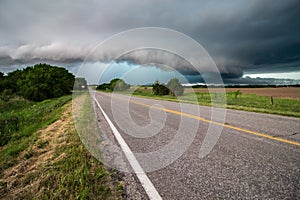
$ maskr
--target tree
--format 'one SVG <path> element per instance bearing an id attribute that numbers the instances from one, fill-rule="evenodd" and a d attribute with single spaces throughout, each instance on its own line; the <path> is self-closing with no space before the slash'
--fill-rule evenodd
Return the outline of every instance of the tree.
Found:
<path id="1" fill-rule="evenodd" d="M 10 89 L 14 92 L 12 93 L 17 93 L 19 90 L 17 83 L 19 81 L 23 79 L 24 79 L 25 71 L 27 69 L 21 70 L 18 69 L 12 72 L 9 72 L 7 76 L 4 79 L 2 83 L 3 83 L 4 90 L 5 89 Z"/>
<path id="2" fill-rule="evenodd" d="M 164 84 L 160 84 L 158 80 L 153 84 L 152 89 L 154 94 L 157 95 L 168 95 L 170 91 Z"/>
<path id="3" fill-rule="evenodd" d="M 119 91 L 124 91 L 130 88 L 130 85 L 125 82 L 124 80 L 117 78 L 110 80 L 110 83 L 105 83 L 98 85 L 96 89 L 98 90 L 102 90 Z"/>
<path id="4" fill-rule="evenodd" d="M 46 99 L 58 97 L 71 93 L 74 83 L 75 78 L 73 74 L 69 73 L 65 68 L 54 66 L 47 64 L 35 64 L 37 65 L 27 67 L 21 70 L 17 70 L 10 72 L 5 77 L 3 73 L 0 73 L 0 92 L 2 100 L 6 100 L 14 94 L 20 95 L 29 100 L 37 101 L 41 101 Z"/>
<path id="5" fill-rule="evenodd" d="M 125 82 L 124 80 L 117 78 L 110 81 L 110 90 L 113 91 L 124 91 L 130 88 L 130 85 Z"/>
<path id="6" fill-rule="evenodd" d="M 106 90 L 104 91 L 109 90 L 110 90 L 110 83 L 105 83 L 98 85 L 96 88 L 96 90 Z"/>
<path id="7" fill-rule="evenodd" d="M 69 73 L 66 69 L 61 67 L 53 66 L 46 64 L 37 64 L 32 67 L 28 67 L 21 71 L 20 78 L 17 82 L 17 93 L 27 99 L 35 101 L 41 101 L 47 99 L 59 97 L 68 94 L 72 91 L 74 83 L 75 78 L 73 74 Z"/>
<path id="8" fill-rule="evenodd" d="M 181 84 L 178 78 L 172 78 L 172 80 L 171 78 L 167 84 L 167 88 L 168 87 L 172 96 L 179 96 L 183 95 L 184 89 L 184 88 Z"/>

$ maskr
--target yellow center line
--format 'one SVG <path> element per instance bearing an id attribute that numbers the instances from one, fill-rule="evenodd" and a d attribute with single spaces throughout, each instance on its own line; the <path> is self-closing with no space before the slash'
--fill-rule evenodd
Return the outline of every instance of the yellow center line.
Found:
<path id="1" fill-rule="evenodd" d="M 285 139 L 278 137 L 273 136 L 266 134 L 257 132 L 234 126 L 221 123 L 206 119 L 205 118 L 190 114 L 181 112 L 174 110 L 158 107 L 143 103 L 133 100 L 129 100 L 130 102 L 135 104 L 140 105 L 147 107 L 156 108 L 154 109 L 160 110 L 178 115 L 184 116 L 186 117 L 195 119 L 200 121 L 217 125 L 225 127 L 231 129 L 243 132 L 270 139 L 298 146 L 300 146 L 300 143 L 295 141 Z M 124 100 L 124 98 L 118 97 L 117 98 Z M 117 97 L 115 96 L 114 96 L 115 98 Z"/>

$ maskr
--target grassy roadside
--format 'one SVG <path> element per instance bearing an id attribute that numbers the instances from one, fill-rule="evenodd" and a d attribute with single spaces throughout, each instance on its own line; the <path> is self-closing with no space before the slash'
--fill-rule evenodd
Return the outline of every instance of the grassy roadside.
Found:
<path id="1" fill-rule="evenodd" d="M 21 99 L 16 99 L 1 107 L 2 112 L 5 105 L 5 113 L 1 112 L 1 119 L 14 119 L 14 116 L 19 116 L 19 124 L 17 128 L 12 127 L 6 128 L 5 132 L 10 134 L 0 148 L 0 199 L 120 199 L 122 192 L 122 183 L 117 180 L 111 180 L 115 173 L 108 170 L 89 153 L 82 144 L 80 139 L 75 129 L 72 114 L 71 96 L 66 96 L 56 99 L 48 100 L 38 103 L 29 102 Z M 1 137 L 6 134 L 1 133 Z"/>
<path id="2" fill-rule="evenodd" d="M 222 107 L 227 106 L 225 107 L 229 109 L 242 110 L 246 111 L 264 113 L 281 115 L 285 116 L 300 117 L 300 101 L 295 99 L 283 98 L 272 98 L 265 96 L 260 96 L 253 94 L 245 94 L 239 93 L 237 96 L 236 92 L 226 92 L 226 105 L 218 104 L 214 104 L 214 106 Z M 212 106 L 211 97 L 215 97 L 218 98 L 219 93 L 210 93 L 212 94 L 206 92 L 184 93 L 184 95 L 178 98 L 174 97 L 170 95 L 161 96 L 157 96 L 153 94 L 151 87 L 138 87 L 122 93 L 125 94 L 131 94 L 137 96 L 156 99 L 177 102 L 196 104 L 206 106 Z"/>

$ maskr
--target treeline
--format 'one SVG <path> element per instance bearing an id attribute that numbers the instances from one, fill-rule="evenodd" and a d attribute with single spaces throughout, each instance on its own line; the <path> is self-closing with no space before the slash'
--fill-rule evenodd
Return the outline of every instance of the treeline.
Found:
<path id="1" fill-rule="evenodd" d="M 154 95 L 166 95 L 179 96 L 183 95 L 184 89 L 179 80 L 180 79 L 175 78 L 171 78 L 167 84 L 168 85 L 163 84 L 158 81 L 155 82 L 152 86 L 152 90 Z M 112 80 L 111 79 L 110 83 L 105 83 L 101 84 L 96 87 L 97 90 L 108 91 L 125 91 L 129 89 L 130 87 L 131 86 L 124 81 L 124 80 L 117 78 Z"/>
<path id="2" fill-rule="evenodd" d="M 101 84 L 96 87 L 97 90 L 110 91 L 124 91 L 130 88 L 130 85 L 125 82 L 124 80 L 117 78 L 112 80 L 111 79 L 110 83 L 105 83 Z"/>
<path id="3" fill-rule="evenodd" d="M 27 67 L 21 70 L 16 70 L 7 74 L 6 76 L 0 71 L 0 96 L 3 101 L 8 101 L 12 95 L 18 95 L 23 97 L 26 99 L 34 101 L 42 101 L 46 99 L 54 98 L 64 96 L 62 95 L 70 94 L 73 89 L 74 84 L 75 80 L 75 76 L 67 71 L 65 68 L 54 66 L 47 64 L 35 64 L 37 65 Z M 82 87 L 82 85 L 86 85 L 86 81 L 84 80 L 78 80 L 78 87 Z"/>

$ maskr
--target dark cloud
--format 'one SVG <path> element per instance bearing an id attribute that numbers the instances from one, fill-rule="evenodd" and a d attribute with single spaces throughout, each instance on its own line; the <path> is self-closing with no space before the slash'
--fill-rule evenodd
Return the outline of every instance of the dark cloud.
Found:
<path id="1" fill-rule="evenodd" d="M 100 1 L 92 0 L 82 1 L 78 0 L 70 1 L 38 1 L 34 0 L 22 1 L 16 1 L 2 0 L 0 4 L 0 70 L 11 66 L 24 65 L 39 62 L 61 63 L 68 67 L 77 64 L 84 60 L 91 50 L 100 42 L 114 34 L 133 28 L 148 26 L 155 26 L 169 28 L 183 32 L 197 41 L 205 48 L 215 61 L 224 79 L 237 80 L 245 74 L 250 73 L 285 72 L 300 71 L 300 0 L 264 0 L 242 1 L 238 0 L 222 1 L 213 0 L 209 1 L 157 1 Z M 139 51 L 121 57 L 116 60 L 145 65 L 155 63 L 159 67 L 167 70 L 168 66 L 173 66 L 185 75 L 193 76 L 198 73 L 190 64 L 176 55 L 160 51 Z M 113 46 L 111 52 L 101 52 L 98 59 L 106 62 L 115 57 L 113 48 L 118 48 Z"/>
<path id="2" fill-rule="evenodd" d="M 220 56 L 227 61 L 232 60 L 245 71 L 262 67 L 264 72 L 272 72 L 274 69 L 274 65 L 283 65 L 300 61 L 300 41 L 299 37 L 300 31 L 300 21 L 296 19 L 300 18 L 300 1 L 287 1 L 241 1 L 227 6 L 227 10 L 223 7 L 225 9 L 220 9 L 218 14 L 214 13 L 218 6 L 213 11 L 206 19 L 207 23 L 198 24 L 197 28 L 193 30 L 193 37 L 202 42 L 211 55 L 215 58 L 219 66 L 218 59 Z M 230 67 L 233 65 L 224 63 L 224 66 Z M 300 70 L 296 65 L 294 70 Z M 240 4 L 245 4 L 244 6 Z"/>

